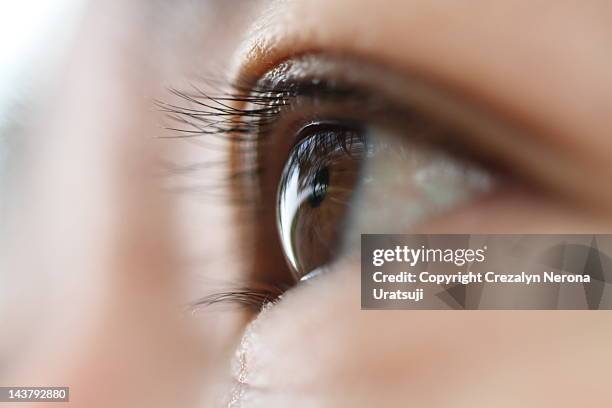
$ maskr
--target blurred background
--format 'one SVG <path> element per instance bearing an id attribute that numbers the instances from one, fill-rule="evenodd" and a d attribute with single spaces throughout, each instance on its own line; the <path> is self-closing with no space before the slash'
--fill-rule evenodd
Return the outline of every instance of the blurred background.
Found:
<path id="1" fill-rule="evenodd" d="M 0 119 L 3 123 L 10 118 L 10 108 L 23 102 L 35 82 L 43 80 L 54 68 L 59 56 L 66 48 L 68 38 L 75 28 L 77 20 L 83 10 L 86 0 L 0 0 Z"/>
<path id="2" fill-rule="evenodd" d="M 79 18 L 84 11 L 87 0 L 0 0 L 0 192 L 7 192 L 9 160 L 11 150 L 15 150 L 19 144 L 19 130 L 23 128 L 29 117 L 28 113 L 36 109 L 35 103 L 38 99 L 31 96 L 35 94 L 44 93 L 47 82 L 59 68 L 59 62 L 69 47 L 69 40 L 76 29 Z M 0 193 L 0 214 L 4 213 L 4 208 L 7 197 Z"/>

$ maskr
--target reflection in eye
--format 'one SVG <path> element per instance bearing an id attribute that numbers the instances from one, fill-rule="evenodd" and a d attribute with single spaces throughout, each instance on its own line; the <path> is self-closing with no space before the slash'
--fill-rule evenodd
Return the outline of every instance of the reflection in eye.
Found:
<path id="1" fill-rule="evenodd" d="M 314 124 L 302 130 L 302 139 L 291 153 L 282 175 L 278 195 L 278 222 L 282 245 L 289 263 L 293 270 L 301 275 L 327 263 L 332 256 L 341 232 L 345 214 L 357 183 L 366 144 L 361 130 L 330 124 Z"/>
<path id="2" fill-rule="evenodd" d="M 287 259 L 297 279 L 303 278 L 313 271 L 332 262 L 341 254 L 358 248 L 360 233 L 399 233 L 439 213 L 446 211 L 491 189 L 492 179 L 489 174 L 475 165 L 452 157 L 445 153 L 411 140 L 395 131 L 364 124 L 357 125 L 335 121 L 315 123 L 304 128 L 299 136 L 300 141 L 291 152 L 280 181 L 277 213 L 280 238 Z"/>

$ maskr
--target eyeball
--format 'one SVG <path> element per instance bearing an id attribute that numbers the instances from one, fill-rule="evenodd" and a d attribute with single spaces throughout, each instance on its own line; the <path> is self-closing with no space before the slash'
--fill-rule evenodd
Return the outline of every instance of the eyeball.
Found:
<path id="1" fill-rule="evenodd" d="M 375 126 L 356 126 L 335 121 L 329 123 L 321 122 L 306 127 L 300 132 L 299 141 L 290 153 L 281 176 L 277 199 L 277 223 L 284 254 L 297 280 L 311 276 L 311 272 L 321 270 L 342 255 L 359 249 L 361 233 L 405 233 L 418 224 L 469 201 L 493 189 L 493 176 L 475 164 L 451 155 L 441 149 L 411 140 L 410 136 Z"/>
<path id="2" fill-rule="evenodd" d="M 297 279 L 311 271 L 331 261 L 337 251 L 348 209 L 357 184 L 365 146 L 365 141 L 359 129 L 337 125 L 319 124 L 306 127 L 302 132 L 300 141 L 291 152 L 282 174 L 278 193 L 277 218 L 281 241 L 285 255 Z"/>

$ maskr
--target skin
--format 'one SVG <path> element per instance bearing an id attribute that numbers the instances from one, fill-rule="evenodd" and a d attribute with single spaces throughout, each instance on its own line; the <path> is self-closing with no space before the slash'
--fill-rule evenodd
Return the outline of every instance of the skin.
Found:
<path id="1" fill-rule="evenodd" d="M 18 192 L 24 204 L 13 213 L 2 255 L 9 285 L 17 289 L 2 302 L 2 320 L 10 328 L 0 341 L 1 384 L 70 385 L 72 406 L 94 407 L 223 406 L 231 395 L 230 359 L 252 319 L 244 351 L 247 361 L 244 406 L 535 406 L 605 406 L 607 396 L 612 320 L 608 312 L 457 312 L 359 311 L 359 266 L 350 260 L 338 263 L 328 275 L 293 290 L 259 317 L 247 312 L 185 314 L 183 305 L 209 291 L 218 279 L 243 279 L 249 272 L 252 243 L 242 215 L 223 199 L 196 194 L 168 194 L 161 187 L 187 188 L 202 180 L 219 180 L 224 170 L 203 167 L 193 173 L 158 176 L 160 160 L 182 164 L 216 161 L 234 163 L 232 148 L 204 149 L 193 143 L 158 139 L 160 114 L 151 110 L 151 99 L 170 100 L 162 85 L 180 83 L 191 74 L 210 71 L 217 62 L 234 74 L 257 76 L 285 58 L 309 52 L 348 53 L 422 76 L 524 128 L 530 138 L 520 143 L 546 153 L 546 160 L 526 159 L 530 173 L 547 173 L 547 182 L 563 187 L 553 199 L 515 189 L 434 220 L 419 229 L 426 232 L 514 233 L 611 232 L 612 194 L 609 190 L 612 113 L 612 12 L 609 2 L 534 1 L 441 3 L 421 1 L 376 2 L 363 0 L 261 1 L 239 9 L 181 3 L 175 12 L 145 1 L 93 4 L 44 106 L 31 121 Z"/>

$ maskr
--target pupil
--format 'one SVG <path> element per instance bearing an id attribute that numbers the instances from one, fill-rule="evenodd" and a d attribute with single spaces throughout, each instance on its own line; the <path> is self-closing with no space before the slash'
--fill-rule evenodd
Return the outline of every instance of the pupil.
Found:
<path id="1" fill-rule="evenodd" d="M 321 167 L 316 173 L 313 178 L 312 183 L 312 191 L 308 199 L 310 206 L 313 208 L 320 206 L 324 199 L 327 193 L 329 185 L 329 171 L 327 167 Z"/>

